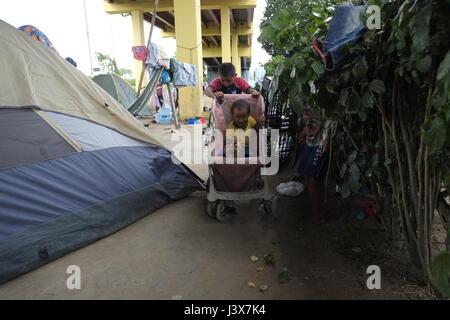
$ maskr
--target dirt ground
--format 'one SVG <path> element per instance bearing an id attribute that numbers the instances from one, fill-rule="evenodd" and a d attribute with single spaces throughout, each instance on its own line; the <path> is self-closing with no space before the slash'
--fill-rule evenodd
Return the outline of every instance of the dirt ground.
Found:
<path id="1" fill-rule="evenodd" d="M 294 198 L 282 197 L 280 203 L 281 217 L 276 220 L 261 217 L 257 201 L 241 203 L 237 206 L 238 215 L 228 222 L 220 223 L 206 215 L 205 208 L 205 192 L 197 192 L 188 197 L 164 207 L 137 222 L 110 236 L 71 253 L 40 268 L 0 286 L 0 299 L 403 299 L 432 298 L 424 288 L 418 287 L 416 279 L 410 275 L 407 260 L 403 259 L 404 253 L 390 250 L 385 237 L 371 217 L 359 222 L 355 217 L 356 207 L 349 205 L 340 207 L 327 215 L 327 221 L 314 227 L 305 222 L 309 209 L 307 193 Z M 369 265 L 379 265 L 381 269 L 381 290 L 369 290 L 366 285 L 366 270 Z M 81 290 L 68 290 L 66 286 L 67 275 L 66 270 L 69 265 L 78 265 L 81 269 Z M 272 189 L 279 183 L 290 179 L 291 173 L 289 169 L 285 169 L 277 176 L 271 178 Z M 286 267 L 290 275 L 290 281 L 281 285 L 277 276 Z M 267 265 L 263 262 L 263 255 L 273 253 L 275 266 Z M 267 292 L 261 292 L 258 288 L 264 284 L 269 286 Z M 260 261 L 252 262 L 250 256 L 258 256 Z M 200 175 L 205 175 L 205 168 L 198 168 Z M 250 281 L 256 283 L 254 288 L 247 286 Z M 257 271 L 256 267 L 265 266 L 264 271 Z"/>

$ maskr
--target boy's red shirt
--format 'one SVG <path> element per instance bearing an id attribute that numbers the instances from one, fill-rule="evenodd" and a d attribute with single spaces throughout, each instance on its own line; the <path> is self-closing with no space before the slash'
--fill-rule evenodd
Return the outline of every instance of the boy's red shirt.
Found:
<path id="1" fill-rule="evenodd" d="M 244 93 L 247 93 L 248 89 L 251 88 L 251 87 L 246 80 L 240 77 L 235 77 L 234 81 L 234 85 L 238 88 Z M 209 86 L 213 87 L 216 91 L 221 90 L 223 86 L 222 85 L 220 78 L 217 78 L 210 82 Z"/>

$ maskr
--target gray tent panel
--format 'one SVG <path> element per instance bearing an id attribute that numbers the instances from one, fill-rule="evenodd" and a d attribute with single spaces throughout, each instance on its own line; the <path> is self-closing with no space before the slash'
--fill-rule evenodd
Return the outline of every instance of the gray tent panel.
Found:
<path id="1" fill-rule="evenodd" d="M 182 198 L 203 187 L 185 166 L 173 164 L 170 151 L 157 147 L 116 147 L 100 150 L 81 153 L 17 168 L 0 171 L 0 284 L 6 281 L 120 229 L 171 202 Z"/>
<path id="2" fill-rule="evenodd" d="M 97 75 L 91 79 L 101 87 L 109 94 L 126 108 L 128 109 L 133 102 L 136 98 L 136 93 L 129 83 L 128 83 L 118 75 L 112 73 Z"/>
<path id="3" fill-rule="evenodd" d="M 77 153 L 75 149 L 49 125 L 31 109 L 25 108 L 0 108 L 0 170 L 7 168 L 20 166 Z"/>

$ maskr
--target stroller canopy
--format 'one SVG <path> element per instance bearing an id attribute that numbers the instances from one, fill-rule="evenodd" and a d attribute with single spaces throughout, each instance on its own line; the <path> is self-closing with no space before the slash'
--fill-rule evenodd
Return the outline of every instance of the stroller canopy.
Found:
<path id="1" fill-rule="evenodd" d="M 200 188 L 199 180 L 182 165 L 173 164 L 170 153 L 148 130 L 114 99 L 96 84 L 58 55 L 22 32 L 0 20 L 0 129 L 0 284 L 8 280 L 122 228 L 170 202 L 179 199 Z"/>

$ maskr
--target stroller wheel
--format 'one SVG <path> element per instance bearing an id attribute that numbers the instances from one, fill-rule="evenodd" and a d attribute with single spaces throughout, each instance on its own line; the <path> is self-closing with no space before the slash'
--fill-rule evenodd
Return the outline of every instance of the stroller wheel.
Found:
<path id="1" fill-rule="evenodd" d="M 214 218 L 216 214 L 217 206 L 217 202 L 219 201 L 208 201 L 206 208 L 207 215 Z"/>
<path id="2" fill-rule="evenodd" d="M 224 222 L 229 220 L 233 215 L 228 212 L 227 212 L 226 208 L 227 209 L 225 201 L 219 201 L 218 206 L 217 204 L 216 215 L 215 213 L 216 219 L 220 222 Z"/>

